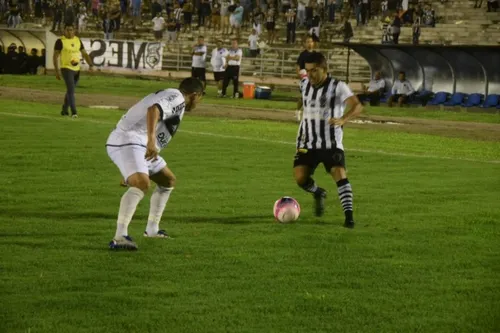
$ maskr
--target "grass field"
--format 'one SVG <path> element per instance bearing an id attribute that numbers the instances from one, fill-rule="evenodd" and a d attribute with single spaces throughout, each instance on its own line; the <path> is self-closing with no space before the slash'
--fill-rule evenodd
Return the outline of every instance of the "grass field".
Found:
<path id="1" fill-rule="evenodd" d="M 77 102 L 79 93 L 106 94 L 117 96 L 135 96 L 139 98 L 156 91 L 168 87 L 177 87 L 179 82 L 124 78 L 120 77 L 93 76 L 84 73 L 77 89 Z M 422 118 L 428 119 L 496 123 L 500 124 L 500 113 L 472 112 L 461 111 L 457 108 L 453 111 L 440 111 L 420 107 L 404 108 L 371 107 L 367 106 L 364 114 L 371 115 Z M 220 99 L 215 97 L 217 92 L 215 87 L 208 85 L 207 94 L 204 98 L 204 103 L 211 104 L 219 104 L 224 106 L 262 108 L 269 109 L 296 110 L 296 104 L 297 92 L 283 92 L 277 91 L 273 92 L 273 100 Z M 1 75 L 0 80 L 0 86 L 29 88 L 53 91 L 64 91 L 64 85 L 61 81 L 57 81 L 53 76 L 19 76 Z"/>
<path id="2" fill-rule="evenodd" d="M 425 135 L 346 128 L 346 159 L 355 197 L 356 230 L 342 229 L 343 218 L 333 182 L 319 168 L 315 179 L 330 191 L 325 217 L 313 218 L 311 197 L 295 187 L 291 173 L 296 128 L 295 124 L 205 118 L 186 116 L 176 137 L 162 154 L 178 177 L 178 184 L 167 206 L 162 225 L 175 240 L 142 239 L 149 206 L 149 195 L 143 200 L 129 229 L 140 249 L 134 253 L 112 253 L 106 248 L 114 233 L 118 205 L 124 189 L 119 187 L 120 174 L 107 156 L 103 144 L 122 112 L 79 108 L 84 117 L 74 120 L 55 116 L 56 105 L 3 101 L 0 105 L 1 172 L 0 199 L 0 332 L 86 332 L 481 332 L 500 332 L 500 212 L 498 203 L 500 183 L 500 144 Z M 272 204 L 282 195 L 292 195 L 302 204 L 302 215 L 297 223 L 283 226 L 272 221 Z"/>

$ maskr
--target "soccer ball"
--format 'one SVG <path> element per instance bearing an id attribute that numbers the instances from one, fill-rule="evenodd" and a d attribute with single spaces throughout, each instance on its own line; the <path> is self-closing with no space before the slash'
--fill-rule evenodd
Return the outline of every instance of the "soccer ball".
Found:
<path id="1" fill-rule="evenodd" d="M 294 198 L 285 196 L 275 202 L 273 211 L 275 216 L 276 220 L 282 223 L 289 223 L 297 220 L 300 214 L 300 206 L 298 202 Z"/>

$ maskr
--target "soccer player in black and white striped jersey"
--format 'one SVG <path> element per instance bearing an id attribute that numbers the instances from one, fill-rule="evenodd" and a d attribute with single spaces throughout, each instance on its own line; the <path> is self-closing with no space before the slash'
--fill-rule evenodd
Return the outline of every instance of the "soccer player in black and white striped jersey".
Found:
<path id="1" fill-rule="evenodd" d="M 303 103 L 303 112 L 297 136 L 297 150 L 294 161 L 294 176 L 297 183 L 302 189 L 313 194 L 315 200 L 316 216 L 322 216 L 324 212 L 324 201 L 326 197 L 326 191 L 316 185 L 315 181 L 311 177 L 319 163 L 323 163 L 327 173 L 331 174 L 337 185 L 339 197 L 345 214 L 345 227 L 354 228 L 353 207 L 353 198 L 352 189 L 346 174 L 344 153 L 342 141 L 343 135 L 343 125 L 349 120 L 362 113 L 363 106 L 345 83 L 335 79 L 327 73 L 327 62 L 323 54 L 314 52 L 310 54 L 305 62 L 305 70 L 301 71 L 300 87 Z"/>

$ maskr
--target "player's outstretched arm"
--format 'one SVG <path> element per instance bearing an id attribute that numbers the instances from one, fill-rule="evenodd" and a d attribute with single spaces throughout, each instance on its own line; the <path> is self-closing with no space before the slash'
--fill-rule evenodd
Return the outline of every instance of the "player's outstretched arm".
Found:
<path id="1" fill-rule="evenodd" d="M 342 126 L 350 120 L 355 118 L 361 114 L 363 110 L 363 106 L 360 102 L 356 95 L 355 97 L 355 95 L 349 97 L 345 100 L 346 108 L 347 112 L 340 118 L 331 118 L 328 122 L 332 125 L 338 126 Z"/>
<path id="2" fill-rule="evenodd" d="M 158 155 L 158 151 L 156 148 L 156 125 L 160 119 L 161 113 L 157 105 L 152 105 L 154 106 L 149 107 L 147 113 L 147 136 L 148 140 L 147 145 L 147 150 L 145 156 L 146 160 L 156 160 Z"/>

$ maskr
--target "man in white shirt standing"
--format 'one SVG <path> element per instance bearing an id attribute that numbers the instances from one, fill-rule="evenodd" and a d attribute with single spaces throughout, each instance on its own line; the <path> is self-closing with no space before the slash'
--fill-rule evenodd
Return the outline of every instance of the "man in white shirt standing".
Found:
<path id="1" fill-rule="evenodd" d="M 258 56 L 260 52 L 258 42 L 259 44 L 259 37 L 257 33 L 256 29 L 252 29 L 252 33 L 253 34 L 249 35 L 248 40 L 249 47 L 250 57 L 255 58 Z"/>
<path id="2" fill-rule="evenodd" d="M 192 56 L 192 77 L 198 79 L 203 82 L 204 90 L 206 87 L 206 73 L 205 66 L 206 68 L 205 59 L 206 61 L 207 48 L 204 42 L 204 37 L 199 35 L 198 40 L 198 44 L 193 47 Z"/>
<path id="3" fill-rule="evenodd" d="M 161 15 L 161 12 L 158 12 L 156 16 L 152 19 L 153 25 L 154 36 L 157 41 L 161 40 L 163 36 L 163 32 L 165 24 L 165 20 L 164 19 Z"/>
<path id="4" fill-rule="evenodd" d="M 226 63 L 226 56 L 228 55 L 228 51 L 222 47 L 222 40 L 216 40 L 216 48 L 212 51 L 211 62 L 214 74 L 214 80 L 216 81 L 218 90 L 218 95 L 222 95 L 222 86 L 224 78 Z"/>
<path id="5" fill-rule="evenodd" d="M 373 79 L 370 81 L 368 86 L 364 85 L 364 93 L 357 96 L 360 101 L 369 100 L 371 106 L 378 106 L 380 103 L 380 99 L 384 92 L 385 88 L 385 80 L 381 76 L 381 72 L 376 72 Z"/>
<path id="6" fill-rule="evenodd" d="M 398 80 L 395 81 L 392 90 L 392 94 L 388 101 L 388 106 L 391 107 L 393 106 L 394 102 L 397 102 L 399 107 L 404 106 L 402 105 L 408 103 L 410 98 L 415 92 L 415 91 L 410 82 L 406 79 L 404 70 L 399 73 Z"/>
<path id="7" fill-rule="evenodd" d="M 226 58 L 226 67 L 224 80 L 222 90 L 220 97 L 226 97 L 226 92 L 230 81 L 232 80 L 233 84 L 233 98 L 239 98 L 238 85 L 239 87 L 239 76 L 240 68 L 242 57 L 242 50 L 238 46 L 238 40 L 233 38 L 231 47 L 228 51 Z"/>
<path id="8" fill-rule="evenodd" d="M 151 197 L 148 220 L 144 236 L 150 238 L 168 238 L 167 232 L 159 229 L 159 224 L 169 197 L 175 186 L 176 177 L 159 154 L 160 150 L 166 148 L 176 132 L 185 112 L 192 111 L 202 99 L 203 85 L 198 79 L 186 78 L 181 83 L 178 89 L 166 89 L 150 94 L 129 109 L 109 136 L 106 145 L 108 155 L 120 171 L 128 186 L 127 190 L 121 198 L 116 230 L 114 238 L 109 244 L 109 248 L 115 250 L 123 249 L 128 250 L 137 250 L 137 246 L 128 233 L 128 227 L 140 202 L 148 191 L 152 182 L 158 184 Z"/>

